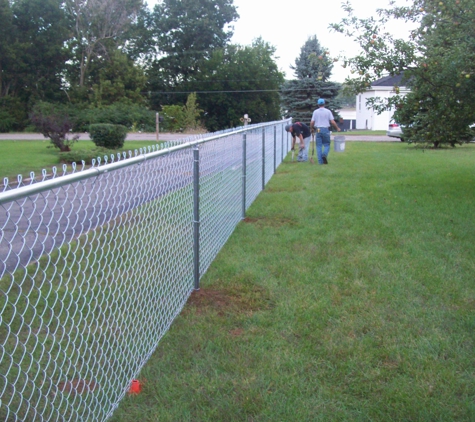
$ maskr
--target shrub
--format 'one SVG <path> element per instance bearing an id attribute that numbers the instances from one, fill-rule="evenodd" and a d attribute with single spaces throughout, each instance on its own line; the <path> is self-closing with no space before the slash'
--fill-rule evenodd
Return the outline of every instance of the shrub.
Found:
<path id="1" fill-rule="evenodd" d="M 162 126 L 163 130 L 169 132 L 176 132 L 183 131 L 185 127 L 185 118 L 184 107 L 179 105 L 167 105 L 162 107 L 162 115 L 164 118 Z"/>
<path id="2" fill-rule="evenodd" d="M 74 119 L 74 131 L 79 132 L 83 132 L 87 131 L 90 124 L 102 123 L 119 124 L 126 126 L 130 130 L 134 129 L 149 132 L 155 132 L 155 112 L 148 109 L 140 105 L 132 104 L 118 103 L 98 108 L 77 108 L 74 112 L 73 121 Z"/>
<path id="3" fill-rule="evenodd" d="M 12 131 L 13 127 L 14 127 L 15 121 L 13 117 L 5 110 L 1 110 L 0 108 L 0 132 L 5 133 Z"/>
<path id="4" fill-rule="evenodd" d="M 0 98 L 0 132 L 22 131 L 29 123 L 29 119 L 27 111 L 27 104 L 23 102 L 17 97 L 6 96 Z"/>
<path id="5" fill-rule="evenodd" d="M 68 136 L 73 126 L 72 121 L 66 109 L 61 106 L 46 102 L 39 102 L 34 106 L 30 115 L 31 122 L 38 131 L 46 138 L 50 138 L 52 144 L 62 152 L 69 151 L 72 144 L 78 140 L 78 136 L 75 136 L 68 140 Z"/>
<path id="6" fill-rule="evenodd" d="M 96 146 L 105 148 L 110 149 L 118 149 L 123 147 L 127 133 L 127 129 L 124 125 L 104 124 L 91 124 L 89 127 L 89 133 L 92 140 Z"/>
<path id="7" fill-rule="evenodd" d="M 168 105 L 162 106 L 162 110 L 161 117 L 163 117 L 163 122 L 161 126 L 163 131 L 172 132 L 182 132 L 188 130 L 195 130 L 200 128 L 199 118 L 203 110 L 199 109 L 197 101 L 196 92 L 188 95 L 187 101 L 185 106 L 177 105 Z"/>

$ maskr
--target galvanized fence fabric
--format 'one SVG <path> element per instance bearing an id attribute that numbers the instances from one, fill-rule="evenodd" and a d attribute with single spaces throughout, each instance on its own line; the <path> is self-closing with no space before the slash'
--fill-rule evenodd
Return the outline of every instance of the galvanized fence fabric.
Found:
<path id="1" fill-rule="evenodd" d="M 284 129 L 286 121 L 255 125 L 190 141 L 172 143 L 99 160 L 90 167 L 43 174 L 37 181 L 32 173 L 30 181 L 19 180 L 14 187 L 5 178 L 4 189 L 0 194 L 0 260 L 1 324 L 0 419 L 8 421 L 104 421 L 110 417 L 128 390 L 131 382 L 151 355 L 205 272 L 249 207 L 271 177 L 289 149 L 288 137 Z"/>

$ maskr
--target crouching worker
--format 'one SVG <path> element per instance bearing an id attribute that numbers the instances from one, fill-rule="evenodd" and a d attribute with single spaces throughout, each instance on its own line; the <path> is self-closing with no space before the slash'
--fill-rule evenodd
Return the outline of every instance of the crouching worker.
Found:
<path id="1" fill-rule="evenodd" d="M 292 135 L 292 150 L 294 150 L 297 137 L 299 140 L 299 153 L 296 161 L 303 162 L 308 161 L 308 154 L 309 146 L 311 138 L 311 133 L 309 127 L 303 123 L 297 122 L 290 125 L 286 125 L 284 129 Z"/>

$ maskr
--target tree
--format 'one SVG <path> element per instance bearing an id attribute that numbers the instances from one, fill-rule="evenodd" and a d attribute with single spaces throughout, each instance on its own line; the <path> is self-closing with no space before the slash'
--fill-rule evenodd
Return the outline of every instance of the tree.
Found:
<path id="1" fill-rule="evenodd" d="M 13 49 L 14 41 L 14 32 L 13 13 L 10 6 L 9 0 L 0 0 L 0 98 L 9 94 L 11 83 L 9 77 L 5 78 L 5 73 L 10 73 L 11 69 L 11 63 L 15 60 L 14 47 Z"/>
<path id="2" fill-rule="evenodd" d="M 214 50 L 225 48 L 232 35 L 232 28 L 229 24 L 239 18 L 232 0 L 164 0 L 156 5 L 149 21 L 159 52 L 152 60 L 147 60 L 150 65 L 148 69 L 149 91 L 156 93 L 174 91 L 184 83 L 191 81 L 201 70 L 203 63 L 210 59 Z M 156 108 L 162 104 L 170 103 L 170 97 L 159 94 L 153 94 L 152 101 Z M 173 100 L 185 101 L 186 95 L 179 97 L 173 97 Z M 149 50 L 151 55 L 155 52 Z"/>
<path id="3" fill-rule="evenodd" d="M 119 50 L 112 50 L 109 54 L 108 60 L 97 60 L 92 62 L 90 72 L 94 76 L 92 79 L 97 82 L 93 83 L 89 100 L 94 106 L 98 107 L 112 104 L 116 102 L 126 102 L 138 104 L 145 104 L 145 99 L 142 94 L 146 85 L 146 78 L 143 70 L 139 67 L 123 53 Z"/>
<path id="4" fill-rule="evenodd" d="M 71 150 L 71 145 L 80 138 L 76 135 L 71 138 L 68 138 L 69 133 L 73 126 L 72 120 L 71 119 L 65 108 L 46 102 L 39 102 L 34 106 L 30 116 L 31 121 L 35 128 L 47 138 L 50 138 L 52 144 L 62 152 L 67 152 Z"/>
<path id="5" fill-rule="evenodd" d="M 118 41 L 123 33 L 127 30 L 143 6 L 142 0 L 65 0 L 66 7 L 73 22 L 73 30 L 75 38 L 71 40 L 70 45 L 75 57 L 74 65 L 79 74 L 78 83 L 81 88 L 86 84 L 87 71 L 94 56 L 107 56 L 111 45 Z"/>
<path id="6" fill-rule="evenodd" d="M 146 98 L 143 92 L 147 82 L 143 69 L 127 55 L 125 34 L 138 12 L 146 10 L 142 0 L 0 0 L 0 114 L 1 118 L 0 131 L 23 130 L 29 122 L 28 115 L 35 103 L 42 101 L 59 104 L 69 102 L 76 104 L 78 111 L 94 106 L 101 107 L 118 102 L 146 105 Z"/>
<path id="7" fill-rule="evenodd" d="M 296 80 L 286 81 L 282 87 L 281 94 L 282 107 L 286 117 L 291 117 L 296 121 L 301 121 L 309 124 L 310 122 L 313 110 L 317 108 L 316 101 L 320 98 L 324 98 L 332 111 L 336 111 L 340 107 L 340 103 L 336 98 L 341 85 L 330 81 L 329 80 L 333 66 L 333 60 L 331 59 L 329 51 L 321 46 L 316 36 L 310 37 L 302 47 L 299 57 L 295 60 L 295 66 L 290 67 L 295 71 Z"/>
<path id="8" fill-rule="evenodd" d="M 69 29 L 64 11 L 61 6 L 63 0 L 21 0 L 13 2 L 13 10 L 15 18 L 16 36 L 16 58 L 17 62 L 15 71 L 16 75 L 16 90 L 30 103 L 40 100 L 57 100 L 61 97 L 65 97 L 62 91 L 65 63 L 69 57 L 68 52 L 64 45 L 69 36 Z"/>
<path id="9" fill-rule="evenodd" d="M 410 141 L 428 143 L 438 147 L 443 144 L 453 145 L 472 140 L 474 135 L 468 126 L 475 122 L 475 34 L 472 29 L 475 18 L 475 0 L 457 0 L 450 2 L 427 0 L 415 0 L 412 5 L 405 7 L 395 7 L 379 10 L 379 18 L 357 19 L 349 3 L 343 7 L 349 16 L 339 23 L 331 25 L 334 29 L 355 39 L 361 47 L 361 53 L 351 58 L 346 58 L 344 65 L 348 65 L 357 76 L 347 81 L 348 88 L 354 93 L 363 92 L 373 80 L 380 77 L 385 73 L 392 75 L 403 73 L 404 77 L 402 83 L 410 88 L 411 92 L 405 96 L 396 95 L 385 101 L 375 99 L 367 104 L 378 111 L 387 110 L 395 110 L 393 117 L 405 126 L 405 135 Z M 398 39 L 383 30 L 388 19 L 399 19 L 412 22 L 414 27 L 408 40 Z M 397 85 L 393 90 L 398 94 L 399 89 Z"/>
<path id="10" fill-rule="evenodd" d="M 61 0 L 19 0 L 12 2 L 0 0 L 0 110 L 4 120 L 10 123 L 3 128 L 20 130 L 24 128 L 28 120 L 27 112 L 29 105 L 38 100 L 57 100 L 65 96 L 62 90 L 63 82 L 62 77 L 68 56 L 64 44 L 68 36 L 68 28 L 64 13 L 61 7 Z"/>
<path id="11" fill-rule="evenodd" d="M 265 122 L 281 118 L 280 107 L 279 90 L 284 80 L 283 74 L 279 71 L 274 59 L 275 48 L 258 37 L 250 46 L 230 45 L 223 49 L 215 51 L 207 62 L 203 63 L 202 69 L 196 77 L 196 81 L 190 84 L 197 93 L 200 105 L 205 111 L 204 122 L 208 130 L 214 131 L 236 126 L 241 124 L 240 119 L 246 112 L 251 117 L 253 123 Z"/>
<path id="12" fill-rule="evenodd" d="M 199 109 L 199 105 L 197 102 L 197 98 L 196 93 L 192 93 L 188 95 L 187 101 L 184 107 L 184 128 L 187 129 L 196 130 L 199 126 L 199 118 L 203 110 Z"/>

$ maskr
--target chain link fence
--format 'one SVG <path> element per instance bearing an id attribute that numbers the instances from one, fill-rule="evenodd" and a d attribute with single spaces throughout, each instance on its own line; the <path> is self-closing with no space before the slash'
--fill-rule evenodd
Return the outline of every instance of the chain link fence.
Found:
<path id="1" fill-rule="evenodd" d="M 287 120 L 259 125 L 252 125 L 191 141 L 167 143 L 132 153 L 98 159 L 91 168 L 63 168 L 63 173 L 43 174 L 38 181 L 33 173 L 27 182 L 20 177 L 14 186 L 6 179 L 0 197 L 0 260 L 1 324 L 0 419 L 7 421 L 103 421 L 109 418 L 193 291 L 198 288 L 200 279 L 259 193 L 265 186 L 289 150 L 288 136 L 284 129 Z"/>

